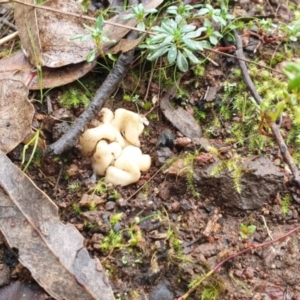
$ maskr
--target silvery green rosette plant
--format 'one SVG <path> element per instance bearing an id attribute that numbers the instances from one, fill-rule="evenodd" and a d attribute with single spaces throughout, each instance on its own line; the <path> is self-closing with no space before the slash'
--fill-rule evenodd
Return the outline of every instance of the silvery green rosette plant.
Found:
<path id="1" fill-rule="evenodd" d="M 182 25 L 182 18 L 177 16 L 175 19 L 167 19 L 163 20 L 160 26 L 154 26 L 151 30 L 151 36 L 147 39 L 145 44 L 140 47 L 146 48 L 149 52 L 147 59 L 152 61 L 166 54 L 169 65 L 175 63 L 179 70 L 183 72 L 187 71 L 189 67 L 189 61 L 194 64 L 200 63 L 199 59 L 192 52 L 203 51 L 203 47 L 208 44 L 204 41 L 198 41 L 194 39 L 200 37 L 203 32 L 207 29 L 203 27 L 196 29 L 196 25 L 186 24 Z"/>

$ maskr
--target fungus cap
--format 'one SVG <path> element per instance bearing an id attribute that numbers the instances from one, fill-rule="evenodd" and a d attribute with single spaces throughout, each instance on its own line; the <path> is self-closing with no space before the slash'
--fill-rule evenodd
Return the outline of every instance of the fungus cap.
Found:
<path id="1" fill-rule="evenodd" d="M 133 145 L 137 147 L 140 147 L 139 135 L 143 132 L 144 126 L 142 117 L 138 114 L 127 110 L 122 108 L 120 108 L 115 111 L 115 116 L 111 123 L 114 127 L 118 129 L 119 131 L 128 142 Z"/>
<path id="2" fill-rule="evenodd" d="M 115 128 L 109 123 L 105 123 L 101 124 L 97 127 L 88 129 L 80 136 L 79 141 L 79 142 L 81 146 L 81 151 L 82 155 L 87 156 L 91 156 L 95 150 L 96 146 L 98 142 L 99 141 L 104 139 L 110 141 L 114 141 L 116 137 Z"/>
<path id="3" fill-rule="evenodd" d="M 104 140 L 100 140 L 97 145 L 96 150 L 93 156 L 93 160 L 92 164 L 94 172 L 98 175 L 105 175 L 106 170 L 109 165 L 113 163 L 116 158 L 119 157 L 122 151 L 122 147 L 116 142 L 113 142 L 109 144 Z"/>
<path id="4" fill-rule="evenodd" d="M 141 174 L 141 166 L 143 169 L 143 171 L 147 171 L 150 168 L 151 160 L 149 155 L 143 155 L 140 149 L 134 146 L 128 146 L 124 148 L 120 156 L 116 160 L 113 166 L 109 166 L 106 171 L 106 175 L 105 180 L 107 183 L 111 183 L 115 185 L 119 185 L 124 186 L 137 182 L 140 178 Z"/>

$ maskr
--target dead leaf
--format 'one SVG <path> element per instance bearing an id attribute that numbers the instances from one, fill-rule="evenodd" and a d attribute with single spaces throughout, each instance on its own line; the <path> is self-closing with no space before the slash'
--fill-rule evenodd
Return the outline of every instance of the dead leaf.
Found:
<path id="1" fill-rule="evenodd" d="M 48 295 L 36 284 L 30 284 L 24 283 L 17 281 L 18 282 L 13 282 L 13 283 L 0 289 L 0 299 L 12 300 L 16 300 L 20 299 L 25 300 L 45 300 L 49 299 L 49 295 Z"/>
<path id="2" fill-rule="evenodd" d="M 84 62 L 76 64 L 70 65 L 59 68 L 52 68 L 42 67 L 42 87 L 43 89 L 56 87 L 70 83 L 82 77 L 88 73 L 96 64 L 96 62 L 91 63 Z M 0 60 L 0 79 L 10 78 L 16 80 L 21 81 L 25 84 L 31 75 L 31 71 L 33 67 L 29 62 L 22 51 L 20 50 Z M 30 83 L 28 87 L 31 90 L 39 90 L 40 88 L 37 76 L 35 76 Z"/>
<path id="3" fill-rule="evenodd" d="M 9 79 L 5 80 L 0 80 L 0 128 L 1 132 L 0 141 L 0 149 L 5 153 L 9 152 L 22 142 L 25 137 L 31 132 L 31 124 L 34 113 L 34 108 L 32 104 L 28 101 L 28 89 L 22 82 L 14 80 Z"/>
<path id="4" fill-rule="evenodd" d="M 161 109 L 166 118 L 171 122 L 173 126 L 179 130 L 182 134 L 189 138 L 193 140 L 195 138 L 200 138 L 202 135 L 201 129 L 199 125 L 191 115 L 186 111 L 182 108 L 180 107 L 175 108 L 171 106 L 169 99 L 170 99 L 170 92 L 169 92 L 161 99 L 160 106 Z M 174 87 L 170 89 L 174 90 Z"/>
<path id="5" fill-rule="evenodd" d="M 124 53 L 129 51 L 135 48 L 139 45 L 141 41 L 144 37 L 145 36 L 141 36 L 140 38 L 134 40 L 122 39 L 114 46 L 108 50 L 109 53 L 114 54 L 121 52 Z"/>
<path id="6" fill-rule="evenodd" d="M 29 57 L 30 62 L 35 66 L 59 67 L 70 64 L 74 64 L 85 61 L 87 54 L 96 47 L 94 41 L 90 40 L 71 40 L 76 34 L 88 34 L 88 31 L 84 28 L 83 23 L 87 23 L 91 26 L 94 26 L 90 22 L 81 20 L 79 18 L 50 11 L 27 6 L 22 4 L 15 3 L 15 19 L 22 45 Z M 108 38 L 113 41 L 103 45 L 103 51 L 106 52 L 111 46 L 115 44 L 129 32 L 131 28 L 126 28 L 126 26 L 133 27 L 137 24 L 137 19 L 124 20 L 124 16 L 133 12 L 129 9 L 111 18 L 103 27 L 103 31 L 106 32 Z M 48 0 L 42 5 L 57 9 L 63 12 L 69 12 L 78 14 L 82 14 L 82 8 L 76 1 Z M 145 9 L 154 8 L 161 4 L 164 0 L 151 0 L 144 3 Z M 125 27 L 117 26 L 109 23 L 116 23 L 125 25 Z M 24 3 L 34 3 L 34 0 L 24 0 Z"/>
<path id="7" fill-rule="evenodd" d="M 88 23 L 88 21 L 82 21 L 75 17 L 41 9 L 37 9 L 23 4 L 15 3 L 14 15 L 16 24 L 23 47 L 26 50 L 30 63 L 35 66 L 46 66 L 51 68 L 55 68 L 70 64 L 75 64 L 86 60 L 88 53 L 96 47 L 94 41 L 89 39 L 84 41 L 78 39 L 72 40 L 73 37 L 78 34 L 88 34 L 88 31 L 84 28 L 83 23 Z M 82 14 L 83 10 L 79 3 L 74 1 L 50 0 L 43 3 L 44 6 L 51 7 L 63 12 Z M 24 0 L 24 3 L 35 4 L 34 0 Z"/>
<path id="8" fill-rule="evenodd" d="M 88 251 L 83 246 L 83 238 L 73 225 L 60 222 L 58 215 L 58 208 L 45 193 L 38 189 L 34 183 L 10 161 L 4 153 L 0 151 L 0 228 L 10 247 L 18 249 L 19 260 L 31 273 L 34 278 L 50 295 L 56 299 L 72 300 L 76 299 L 85 300 L 113 300 L 114 297 L 107 278 L 99 260 L 90 258 Z"/>

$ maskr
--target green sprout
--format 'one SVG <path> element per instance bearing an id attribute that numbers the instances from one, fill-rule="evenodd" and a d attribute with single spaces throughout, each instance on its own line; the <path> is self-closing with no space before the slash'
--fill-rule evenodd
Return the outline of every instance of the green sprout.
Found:
<path id="1" fill-rule="evenodd" d="M 249 237 L 249 235 L 253 234 L 256 230 L 256 226 L 254 225 L 250 225 L 248 226 L 242 223 L 240 226 L 240 236 L 244 239 L 248 239 Z"/>
<path id="2" fill-rule="evenodd" d="M 157 12 L 157 10 L 153 8 L 154 9 L 145 9 L 142 3 L 138 4 L 140 5 L 134 6 L 132 8 L 133 13 L 131 13 L 127 15 L 122 18 L 124 20 L 135 19 L 138 21 L 137 25 L 137 29 L 138 29 L 145 32 L 146 28 L 144 21 L 146 15 L 148 14 L 152 14 Z"/>
<path id="3" fill-rule="evenodd" d="M 103 44 L 109 42 L 113 42 L 113 40 L 111 40 L 106 36 L 106 32 L 103 30 L 104 20 L 103 16 L 99 15 L 96 20 L 95 22 L 95 26 L 93 27 L 87 26 L 89 25 L 83 24 L 83 26 L 90 32 L 87 34 L 78 34 L 71 38 L 72 40 L 76 39 L 80 39 L 82 41 L 90 40 L 94 40 L 95 44 L 96 44 L 96 48 L 90 51 L 87 56 L 86 58 L 87 62 L 91 62 L 95 60 L 98 54 L 103 57 L 105 57 L 105 55 L 102 49 Z"/>

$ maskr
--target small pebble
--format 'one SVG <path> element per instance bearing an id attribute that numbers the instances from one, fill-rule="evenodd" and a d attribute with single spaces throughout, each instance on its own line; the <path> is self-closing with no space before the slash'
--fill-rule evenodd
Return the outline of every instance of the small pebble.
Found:
<path id="1" fill-rule="evenodd" d="M 106 210 L 108 210 L 109 211 L 114 209 L 115 207 L 115 202 L 111 201 L 108 201 L 105 206 Z"/>

